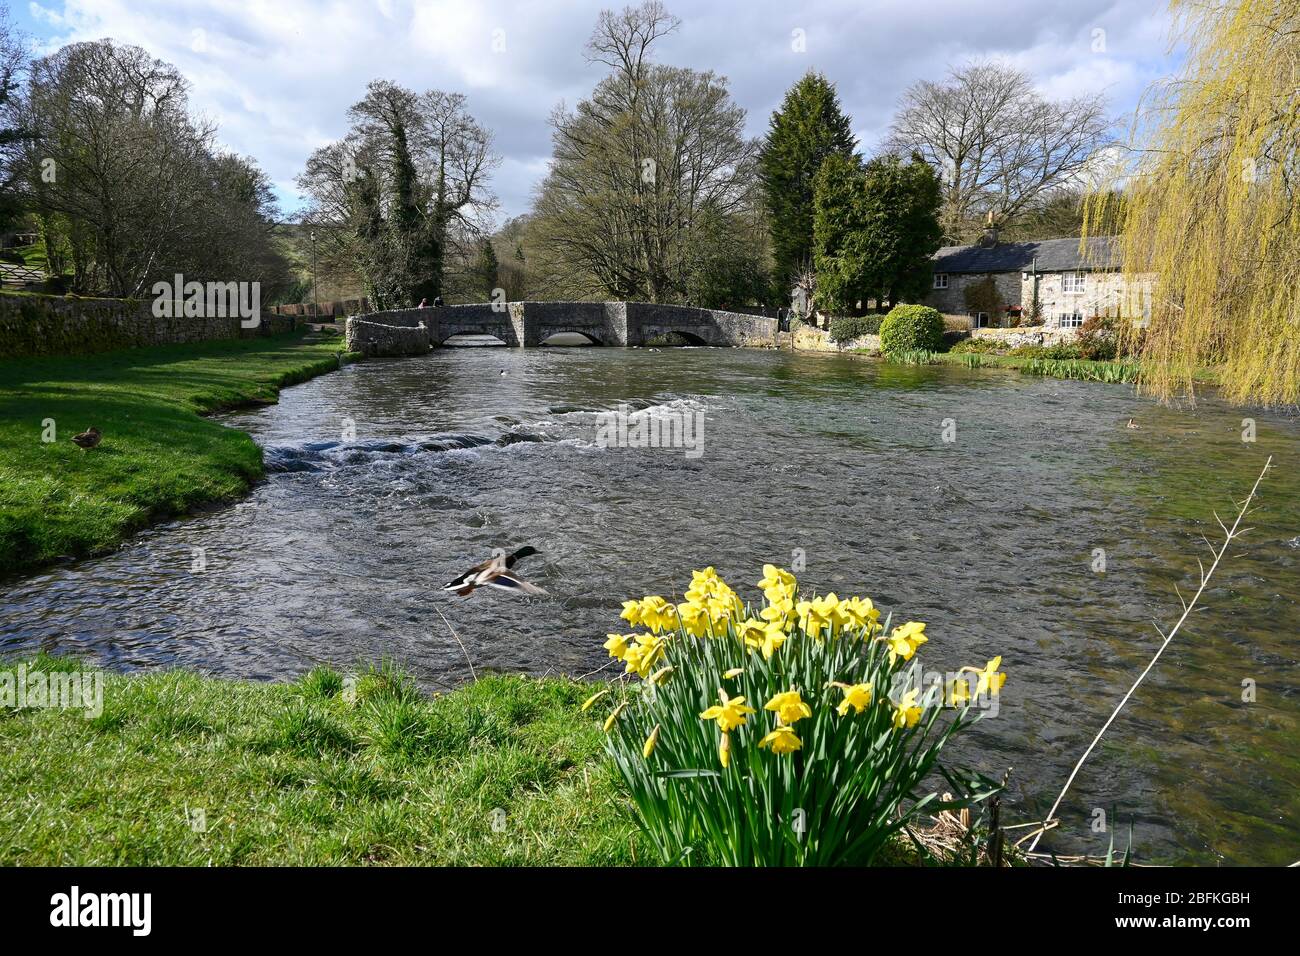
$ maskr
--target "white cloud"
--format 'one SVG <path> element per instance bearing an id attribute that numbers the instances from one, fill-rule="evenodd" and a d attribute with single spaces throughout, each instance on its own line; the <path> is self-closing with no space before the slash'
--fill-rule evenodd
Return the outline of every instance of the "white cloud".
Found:
<path id="1" fill-rule="evenodd" d="M 219 139 L 229 148 L 255 157 L 271 176 L 290 209 L 297 203 L 293 181 L 311 150 L 345 132 L 347 107 L 361 96 L 369 79 L 385 78 L 419 89 L 436 88 L 466 93 L 471 110 L 494 134 L 504 161 L 493 182 L 506 216 L 525 211 L 551 151 L 547 116 L 560 99 L 572 104 L 589 92 L 604 68 L 586 63 L 582 49 L 601 6 L 620 6 L 625 0 L 578 0 L 566 4 L 461 0 L 63 0 L 29 7 L 47 52 L 64 43 L 106 37 L 140 46 L 175 65 L 193 82 L 192 105 L 220 125 Z M 884 135 L 899 93 L 917 79 L 942 76 L 949 65 L 977 56 L 1001 56 L 1031 71 L 1042 91 L 1056 98 L 1104 89 L 1119 112 L 1129 111 L 1144 86 L 1170 68 L 1165 56 L 1166 15 L 1163 0 L 1005 0 L 996 7 L 959 0 L 815 0 L 795 6 L 775 0 L 715 0 L 706 6 L 669 1 L 668 7 L 684 19 L 682 29 L 661 44 L 661 61 L 715 71 L 730 78 L 734 97 L 749 111 L 749 133 L 760 136 L 785 90 L 808 68 L 820 69 L 835 83 L 867 150 Z M 807 40 L 803 53 L 792 49 L 791 33 L 798 28 Z M 1094 52 L 1095 30 L 1105 30 L 1105 51 Z"/>

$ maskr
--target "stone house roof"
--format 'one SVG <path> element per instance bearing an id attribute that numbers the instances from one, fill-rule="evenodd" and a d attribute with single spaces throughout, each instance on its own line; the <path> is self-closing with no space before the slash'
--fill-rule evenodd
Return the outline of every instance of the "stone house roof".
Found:
<path id="1" fill-rule="evenodd" d="M 987 245 L 978 244 L 940 248 L 933 257 L 933 271 L 937 273 L 973 273 L 1026 272 L 1033 268 L 1037 258 L 1037 272 L 1087 271 L 1116 269 L 1120 267 L 1118 244 L 1109 237 L 1091 237 L 1081 252 L 1080 238 L 1069 238 L 1021 242 L 998 242 Z"/>

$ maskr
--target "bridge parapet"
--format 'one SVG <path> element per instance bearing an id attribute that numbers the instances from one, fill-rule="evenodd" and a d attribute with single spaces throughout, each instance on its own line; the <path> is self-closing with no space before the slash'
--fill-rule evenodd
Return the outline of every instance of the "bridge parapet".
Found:
<path id="1" fill-rule="evenodd" d="M 394 310 L 353 317 L 352 321 L 390 326 L 427 327 L 430 344 L 437 347 L 456 334 L 493 335 L 508 345 L 531 347 L 542 344 L 549 336 L 562 332 L 579 332 L 602 346 L 637 346 L 674 332 L 691 341 L 714 346 L 774 347 L 777 343 L 778 323 L 774 318 L 685 306 L 619 301 L 595 302 L 526 301 L 505 303 L 482 303 Z"/>

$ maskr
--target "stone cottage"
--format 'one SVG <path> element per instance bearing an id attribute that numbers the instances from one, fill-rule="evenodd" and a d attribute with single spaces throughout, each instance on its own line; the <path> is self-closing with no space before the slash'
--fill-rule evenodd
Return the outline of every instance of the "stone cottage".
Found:
<path id="1" fill-rule="evenodd" d="M 1119 271 L 1118 244 L 1106 237 L 1090 238 L 1083 247 L 1079 238 L 1016 242 L 1000 242 L 996 229 L 991 229 L 974 245 L 942 247 L 934 256 L 932 287 L 924 302 L 948 315 L 969 316 L 973 328 L 1025 325 L 1036 312 L 1045 328 L 1075 329 L 1093 315 L 1141 319 L 1149 315 L 1148 283 L 1134 290 Z"/>

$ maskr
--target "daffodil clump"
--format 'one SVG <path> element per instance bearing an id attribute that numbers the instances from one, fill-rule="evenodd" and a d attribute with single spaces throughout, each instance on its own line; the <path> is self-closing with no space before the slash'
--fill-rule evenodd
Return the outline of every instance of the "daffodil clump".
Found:
<path id="1" fill-rule="evenodd" d="M 634 631 L 608 634 L 604 647 L 625 669 L 618 686 L 593 695 L 583 709 L 604 703 L 611 754 L 632 795 L 641 824 L 667 863 L 706 861 L 733 864 L 864 864 L 919 813 L 969 805 L 989 795 L 990 789 L 937 767 L 938 753 L 950 737 L 973 723 L 972 704 L 999 694 L 1006 678 L 996 657 L 982 668 L 967 667 L 946 684 L 921 686 L 917 650 L 928 641 L 923 622 L 892 626 L 868 598 L 838 598 L 834 593 L 804 599 L 793 573 L 765 564 L 760 607 L 747 604 L 710 568 L 695 572 L 680 604 L 656 595 L 624 602 L 621 617 Z M 937 770 L 960 796 L 942 804 L 921 786 Z"/>

